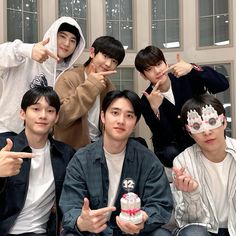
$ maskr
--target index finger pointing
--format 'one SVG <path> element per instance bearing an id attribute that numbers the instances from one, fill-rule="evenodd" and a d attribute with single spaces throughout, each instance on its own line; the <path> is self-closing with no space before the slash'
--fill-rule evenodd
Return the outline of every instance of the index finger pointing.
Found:
<path id="1" fill-rule="evenodd" d="M 48 56 L 49 56 L 58 61 L 59 61 L 58 55 L 57 57 L 53 52 L 48 49 L 47 48 L 47 52 Z"/>
<path id="2" fill-rule="evenodd" d="M 164 70 L 162 74 L 164 74 L 171 71 L 175 66 L 175 64 L 171 66 Z"/>
<path id="3" fill-rule="evenodd" d="M 106 71 L 102 72 L 99 72 L 99 74 L 104 76 L 109 75 L 111 75 L 117 73 L 117 71 Z"/>
<path id="4" fill-rule="evenodd" d="M 32 158 L 33 156 L 33 154 L 32 153 L 22 152 L 9 152 L 9 155 L 8 156 L 12 158 Z"/>
<path id="5" fill-rule="evenodd" d="M 99 208 L 101 209 L 94 210 L 94 212 L 96 215 L 100 215 L 107 214 L 107 213 L 115 211 L 117 209 L 115 207 L 109 206 L 110 207 Z"/>

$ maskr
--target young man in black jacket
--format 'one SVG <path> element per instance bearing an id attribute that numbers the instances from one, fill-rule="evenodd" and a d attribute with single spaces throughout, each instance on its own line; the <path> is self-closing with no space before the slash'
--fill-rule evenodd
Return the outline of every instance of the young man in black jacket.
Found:
<path id="1" fill-rule="evenodd" d="M 60 101 L 55 91 L 50 87 L 40 85 L 32 88 L 24 94 L 21 104 L 21 110 L 20 115 L 25 124 L 25 129 L 19 134 L 12 138 L 13 144 L 12 152 L 26 152 L 33 153 L 33 158 L 28 158 L 20 159 L 21 165 L 15 176 L 0 178 L 0 232 L 1 236 L 10 235 L 25 235 L 29 236 L 34 235 L 59 235 L 59 225 L 62 215 L 58 205 L 64 179 L 66 167 L 75 151 L 69 146 L 63 143 L 56 141 L 51 137 L 50 132 L 58 118 L 58 114 L 60 106 Z M 0 143 L 1 147 L 5 146 L 5 141 Z"/>

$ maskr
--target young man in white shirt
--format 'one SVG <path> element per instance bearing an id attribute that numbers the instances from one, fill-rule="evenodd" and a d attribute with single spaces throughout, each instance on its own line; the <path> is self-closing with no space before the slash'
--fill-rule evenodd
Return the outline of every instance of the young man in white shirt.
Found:
<path id="1" fill-rule="evenodd" d="M 221 102 L 212 95 L 206 94 L 188 100 L 184 105 L 181 112 L 181 118 L 185 125 L 187 130 L 196 143 L 184 151 L 174 159 L 173 176 L 175 186 L 173 193 L 176 202 L 175 211 L 175 217 L 180 229 L 178 233 L 179 236 L 207 236 L 211 235 L 224 236 L 236 236 L 236 209 L 235 205 L 236 199 L 236 180 L 236 140 L 225 136 L 225 129 L 227 125 L 224 108 Z"/>
<path id="2" fill-rule="evenodd" d="M 61 192 L 67 165 L 75 151 L 69 146 L 63 143 L 54 140 L 50 134 L 51 130 L 58 118 L 58 114 L 60 106 L 59 98 L 52 87 L 39 85 L 34 87 L 25 93 L 22 100 L 21 105 L 20 117 L 24 121 L 25 129 L 19 134 L 11 138 L 13 142 L 13 146 L 12 151 L 17 152 L 28 152 L 33 154 L 33 158 L 24 158 L 21 164 L 21 168 L 16 175 L 8 177 L 0 178 L 0 231 L 1 236 L 12 235 L 28 235 L 26 236 L 40 235 L 44 236 L 49 235 L 59 235 L 62 214 L 59 208 L 58 204 Z M 4 146 L 6 142 L 2 141 L 0 145 Z"/>

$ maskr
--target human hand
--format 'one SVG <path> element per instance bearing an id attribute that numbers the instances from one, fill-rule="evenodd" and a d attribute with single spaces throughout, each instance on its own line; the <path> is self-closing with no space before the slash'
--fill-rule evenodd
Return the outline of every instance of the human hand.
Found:
<path id="1" fill-rule="evenodd" d="M 54 58 L 57 61 L 59 61 L 59 59 L 57 55 L 56 55 L 44 46 L 48 44 L 50 39 L 48 38 L 44 40 L 35 44 L 32 50 L 32 59 L 40 63 L 42 63 L 48 59 L 50 57 Z"/>
<path id="2" fill-rule="evenodd" d="M 198 187 L 198 182 L 192 178 L 192 177 L 185 172 L 185 168 L 181 168 L 173 167 L 172 170 L 173 171 L 175 176 L 174 177 L 174 183 L 177 189 L 184 192 L 191 192 L 195 191 Z"/>
<path id="3" fill-rule="evenodd" d="M 118 216 L 116 218 L 116 222 L 119 227 L 124 233 L 133 235 L 134 234 L 139 234 L 140 232 L 144 227 L 144 225 L 148 218 L 148 215 L 145 213 L 147 212 L 141 211 L 143 216 L 142 218 L 142 222 L 138 224 L 136 224 L 124 221 Z"/>
<path id="4" fill-rule="evenodd" d="M 84 202 L 81 213 L 77 220 L 77 227 L 78 227 L 80 231 L 87 231 L 93 233 L 99 233 L 105 230 L 107 226 L 106 221 L 107 223 L 107 217 L 108 213 L 109 213 L 116 210 L 116 208 L 114 207 L 106 207 L 95 210 L 91 210 L 89 206 L 89 200 L 86 198 L 84 198 Z"/>
<path id="5" fill-rule="evenodd" d="M 167 73 L 169 71 L 172 73 L 178 78 L 187 74 L 192 70 L 193 66 L 189 63 L 186 62 L 181 58 L 179 53 L 177 53 L 176 56 L 177 63 L 176 63 L 168 68 L 163 72 L 163 74 Z"/>
<path id="6" fill-rule="evenodd" d="M 33 154 L 32 153 L 20 152 L 13 152 L 9 151 L 12 149 L 13 144 L 11 140 L 12 139 L 7 138 L 7 143 L 5 147 L 1 149 L 0 154 L 0 177 L 4 177 L 13 176 L 19 174 L 21 166 L 23 162 L 22 158 L 32 158 L 33 156 Z"/>
<path id="7" fill-rule="evenodd" d="M 143 93 L 146 97 L 149 102 L 150 105 L 152 109 L 155 114 L 157 113 L 159 108 L 163 101 L 164 97 L 160 91 L 159 88 L 160 81 L 158 81 L 155 85 L 151 93 L 149 95 L 147 92 L 143 92 Z"/>
<path id="8" fill-rule="evenodd" d="M 103 84 L 104 88 L 107 86 L 107 76 L 117 73 L 117 71 L 108 71 L 100 72 L 96 72 L 96 68 L 94 64 L 92 63 L 90 63 L 90 66 L 88 72 L 88 77 L 89 75 L 94 77 L 95 79 L 99 81 Z"/>

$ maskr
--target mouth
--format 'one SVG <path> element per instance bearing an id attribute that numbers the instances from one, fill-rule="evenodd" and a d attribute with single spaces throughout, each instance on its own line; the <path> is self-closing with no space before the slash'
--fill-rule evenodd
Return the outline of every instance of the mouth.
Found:
<path id="1" fill-rule="evenodd" d="M 125 129 L 120 127 L 115 127 L 114 129 L 118 131 L 122 131 L 121 132 L 125 131 Z"/>
<path id="2" fill-rule="evenodd" d="M 214 139 L 209 139 L 205 141 L 205 143 L 209 144 L 214 142 L 216 140 Z"/>

